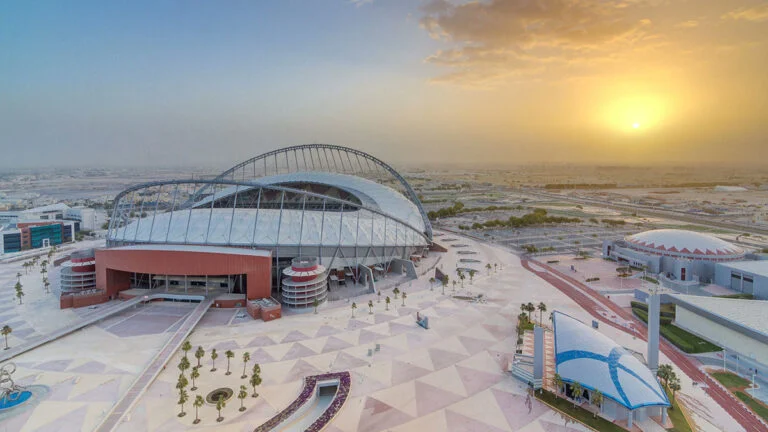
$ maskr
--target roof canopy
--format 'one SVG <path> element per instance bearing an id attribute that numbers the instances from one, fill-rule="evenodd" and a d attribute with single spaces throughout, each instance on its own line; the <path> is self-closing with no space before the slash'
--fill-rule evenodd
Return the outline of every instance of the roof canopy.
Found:
<path id="1" fill-rule="evenodd" d="M 692 231 L 673 229 L 658 229 L 627 236 L 625 239 L 632 248 L 648 252 L 659 254 L 706 260 L 739 259 L 744 256 L 744 250 L 728 242 L 713 236 Z"/>
<path id="2" fill-rule="evenodd" d="M 555 311 L 553 316 L 555 343 L 555 355 L 556 371 L 565 382 L 578 382 L 586 389 L 599 390 L 603 395 L 632 410 L 646 406 L 669 406 L 669 400 L 652 372 L 639 360 L 609 338 L 568 315 Z"/>

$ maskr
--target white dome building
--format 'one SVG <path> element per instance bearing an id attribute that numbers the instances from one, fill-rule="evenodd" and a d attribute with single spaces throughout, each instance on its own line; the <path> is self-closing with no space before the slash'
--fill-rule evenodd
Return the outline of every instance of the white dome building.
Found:
<path id="1" fill-rule="evenodd" d="M 670 281 L 692 284 L 709 283 L 714 279 L 715 263 L 745 260 L 746 251 L 741 248 L 726 241 L 710 235 L 691 231 L 676 229 L 658 229 L 627 236 L 623 241 L 605 241 L 603 245 L 603 257 L 638 268 L 643 268 L 652 273 L 659 274 Z"/>

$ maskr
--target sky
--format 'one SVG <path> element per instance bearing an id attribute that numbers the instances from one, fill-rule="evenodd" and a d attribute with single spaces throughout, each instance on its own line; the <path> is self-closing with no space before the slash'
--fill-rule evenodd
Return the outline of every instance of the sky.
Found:
<path id="1" fill-rule="evenodd" d="M 0 167 L 111 166 L 230 165 L 273 149 L 296 144 L 329 143 L 361 149 L 396 164 L 471 164 L 497 167 L 533 163 L 622 164 L 735 164 L 768 166 L 768 2 L 752 0 L 284 0 L 172 1 L 168 0 L 52 1 L 4 0 L 0 6 Z"/>

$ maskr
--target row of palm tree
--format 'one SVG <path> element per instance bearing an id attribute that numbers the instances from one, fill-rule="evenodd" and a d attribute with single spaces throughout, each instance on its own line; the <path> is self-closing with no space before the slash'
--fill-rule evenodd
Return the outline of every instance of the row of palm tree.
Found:
<path id="1" fill-rule="evenodd" d="M 547 307 L 545 303 L 541 302 L 537 305 L 535 305 L 531 302 L 527 303 L 522 303 L 520 308 L 523 313 L 527 313 L 529 317 L 536 311 L 538 310 L 539 314 L 539 325 L 543 327 L 543 316 L 542 318 L 543 313 L 547 311 Z"/>
<path id="2" fill-rule="evenodd" d="M 185 341 L 180 348 L 184 353 L 177 368 L 181 371 L 175 388 L 179 390 L 179 398 L 177 403 L 180 405 L 181 410 L 178 416 L 182 417 L 186 415 L 184 411 L 184 405 L 189 401 L 189 396 L 186 390 L 189 382 L 184 373 L 192 366 L 187 355 L 192 348 L 190 341 Z M 190 377 L 192 381 L 191 391 L 197 391 L 196 380 L 200 377 L 201 361 L 205 356 L 205 350 L 199 345 L 194 354 L 197 361 L 197 365 L 193 367 L 190 373 Z M 253 389 L 252 398 L 258 398 L 256 387 L 262 383 L 260 365 L 256 363 L 253 366 L 249 382 Z M 192 404 L 195 408 L 195 419 L 192 423 L 196 424 L 200 422 L 198 413 L 198 409 L 204 405 L 204 398 L 197 394 Z M 248 396 L 247 387 L 241 384 L 237 397 L 242 402 L 239 411 L 245 411 L 244 400 Z M 226 407 L 226 402 L 221 395 L 216 402 L 216 408 L 218 412 L 217 423 L 225 420 L 221 415 L 221 410 Z M 251 357 L 249 352 L 243 352 L 243 372 L 240 378 L 243 379 L 249 378 L 246 372 L 248 363 Z M 227 360 L 227 369 L 225 375 L 231 375 L 230 366 L 230 361 L 235 355 L 233 351 L 228 350 L 224 353 Z M 216 372 L 215 360 L 219 357 L 215 347 L 210 354 L 212 365 L 211 372 Z"/>
<path id="3" fill-rule="evenodd" d="M 4 338 L 5 342 L 5 346 L 4 349 L 7 350 L 9 349 L 8 341 L 8 337 L 12 332 L 12 328 L 8 325 L 3 325 L 2 329 L 0 329 L 0 333 Z"/>
<path id="4" fill-rule="evenodd" d="M 391 304 L 391 300 L 389 296 L 386 296 L 385 301 L 385 310 L 389 312 L 389 305 Z M 367 305 L 369 308 L 369 314 L 373 314 L 374 302 L 371 300 L 369 300 Z M 351 317 L 355 319 L 355 311 L 358 307 L 355 301 L 351 305 L 352 314 Z M 407 293 L 402 291 L 402 306 L 405 307 L 406 305 Z M 396 299 L 400 289 L 396 288 L 394 289 L 398 292 L 395 293 L 395 299 Z M 378 301 L 380 304 L 381 298 L 381 291 L 378 294 Z"/>
<path id="5" fill-rule="evenodd" d="M 571 390 L 573 397 L 572 399 L 574 408 L 576 407 L 577 403 L 580 403 L 584 390 L 582 384 L 577 381 L 570 383 Z M 602 411 L 602 406 L 605 398 L 599 390 L 596 389 L 590 392 L 589 403 L 597 406 L 600 411 Z M 556 396 L 560 397 L 561 393 L 565 394 L 565 386 L 566 384 L 560 375 L 556 373 L 553 378 L 552 383 L 556 390 Z M 597 414 L 593 413 L 593 418 Z"/>

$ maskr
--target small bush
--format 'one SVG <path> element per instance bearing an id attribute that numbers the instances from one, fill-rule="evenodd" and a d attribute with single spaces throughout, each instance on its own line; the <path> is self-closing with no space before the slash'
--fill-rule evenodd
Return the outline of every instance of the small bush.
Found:
<path id="1" fill-rule="evenodd" d="M 631 307 L 633 308 L 637 308 L 646 311 L 648 310 L 648 306 L 646 303 L 635 301 L 631 301 Z"/>

